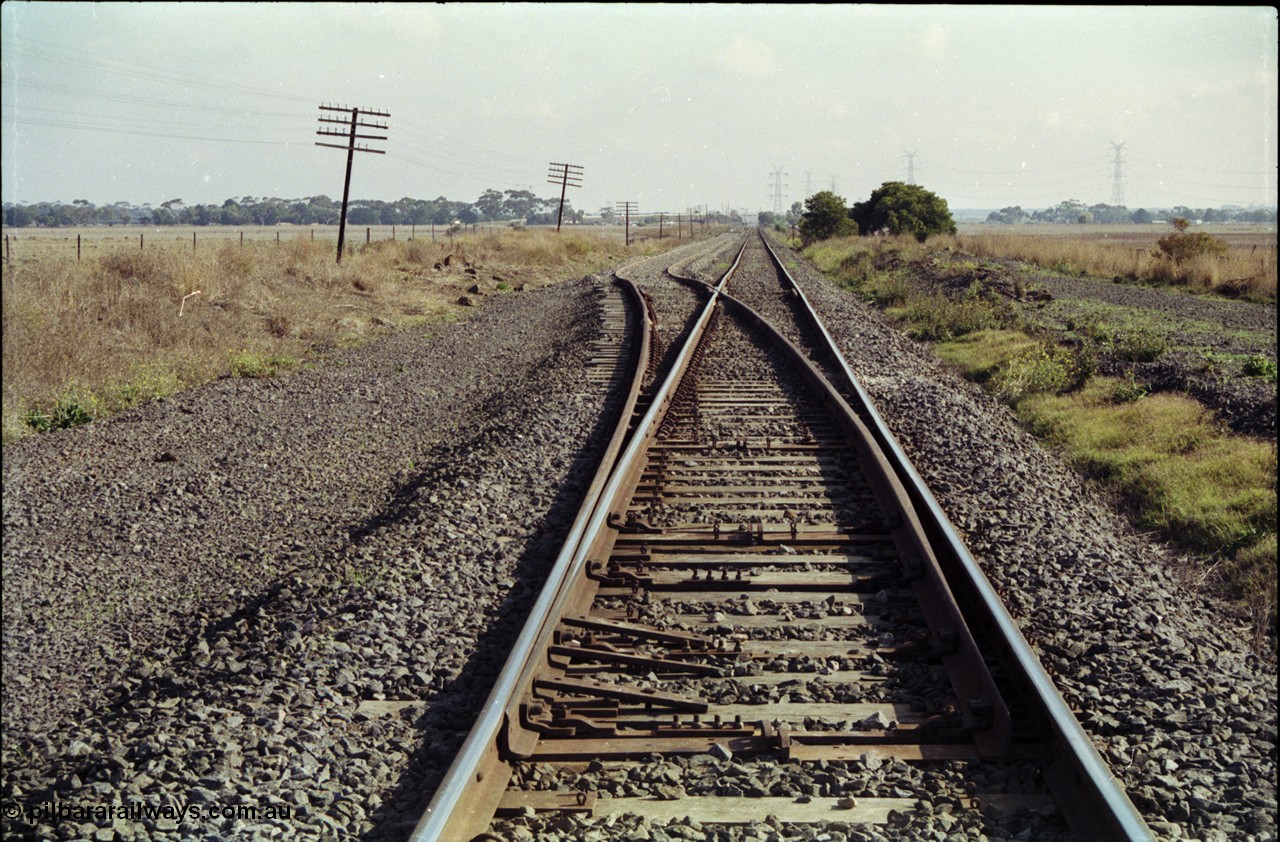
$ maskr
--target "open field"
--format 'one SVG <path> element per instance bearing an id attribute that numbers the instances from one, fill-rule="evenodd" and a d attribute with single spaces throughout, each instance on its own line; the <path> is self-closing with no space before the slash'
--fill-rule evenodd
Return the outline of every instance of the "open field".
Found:
<path id="1" fill-rule="evenodd" d="M 1157 241 L 1175 232 L 1171 225 L 961 225 L 954 239 L 957 248 L 983 258 L 1011 258 L 1060 272 L 1221 292 L 1225 294 L 1276 300 L 1277 236 L 1275 225 L 1197 225 L 1188 230 L 1223 241 L 1227 248 L 1223 256 L 1205 255 L 1175 262 L 1162 252 Z"/>
<path id="2" fill-rule="evenodd" d="M 3 269 L 3 411 L 5 440 L 38 428 L 67 426 L 227 374 L 258 376 L 298 363 L 316 350 L 357 342 L 373 331 L 441 319 L 456 319 L 489 296 L 505 295 L 602 270 L 630 256 L 656 253 L 683 242 L 674 237 L 623 244 L 621 227 L 517 231 L 496 225 L 493 233 L 437 232 L 433 242 L 430 227 L 369 230 L 348 228 L 347 252 L 341 264 L 335 264 L 336 226 L 308 228 L 64 229 L 27 230 L 9 241 L 11 257 Z"/>
<path id="3" fill-rule="evenodd" d="M 94 226 L 55 228 L 4 228 L 5 257 L 12 261 L 51 257 L 76 258 L 78 248 L 81 259 L 119 250 L 147 250 L 160 248 L 193 251 L 227 245 L 282 245 L 296 241 L 337 243 L 339 230 L 337 225 L 282 226 Z M 346 245 L 353 246 L 383 241 L 419 241 L 448 242 L 455 238 L 515 231 L 505 221 L 450 228 L 444 225 L 405 225 L 347 226 Z M 577 233 L 602 239 L 622 241 L 625 235 L 623 225 L 564 225 L 561 233 Z M 632 240 L 658 238 L 658 226 L 640 226 L 633 223 L 631 227 Z M 679 231 L 671 224 L 664 226 L 663 239 L 689 239 L 689 227 L 686 222 Z M 528 231 L 554 232 L 554 226 L 529 226 Z M 696 233 L 700 237 L 705 232 L 700 228 Z"/>

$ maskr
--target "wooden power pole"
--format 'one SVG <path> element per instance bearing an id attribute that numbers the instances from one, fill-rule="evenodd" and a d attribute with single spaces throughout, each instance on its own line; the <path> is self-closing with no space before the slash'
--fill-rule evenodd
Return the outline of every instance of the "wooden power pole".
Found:
<path id="1" fill-rule="evenodd" d="M 625 201 L 621 202 L 617 202 L 618 210 L 624 214 L 625 224 L 624 232 L 626 246 L 629 246 L 630 242 L 629 233 L 629 218 L 632 212 L 636 211 L 636 207 L 637 203 L 633 201 Z"/>
<path id="2" fill-rule="evenodd" d="M 386 154 L 383 150 L 372 149 L 365 145 L 357 145 L 356 140 L 387 140 L 385 135 L 357 134 L 358 129 L 386 130 L 388 125 L 378 122 L 364 122 L 362 118 L 390 116 L 388 112 L 341 106 L 320 105 L 321 112 L 331 112 L 350 113 L 347 117 L 340 119 L 322 114 L 318 121 L 323 124 L 338 124 L 344 126 L 345 130 L 322 128 L 315 133 L 320 137 L 346 138 L 346 144 L 342 145 L 332 143 L 316 142 L 317 146 L 345 149 L 348 153 L 344 183 L 337 253 L 337 263 L 341 262 L 345 240 L 345 234 L 352 167 L 355 152 L 367 152 L 377 154 Z"/>
<path id="3" fill-rule="evenodd" d="M 583 166 L 555 162 L 549 164 L 548 183 L 559 184 L 562 188 L 557 219 L 557 233 L 560 231 L 567 187 L 572 186 L 578 187 L 582 186 Z"/>

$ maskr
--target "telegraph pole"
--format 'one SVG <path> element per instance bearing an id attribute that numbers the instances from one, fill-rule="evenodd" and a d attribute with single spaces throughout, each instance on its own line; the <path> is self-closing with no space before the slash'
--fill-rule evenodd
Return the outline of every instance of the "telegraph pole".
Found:
<path id="1" fill-rule="evenodd" d="M 637 203 L 632 201 L 624 201 L 622 202 L 617 202 L 618 210 L 624 214 L 625 224 L 624 234 L 626 244 L 628 247 L 630 243 L 629 234 L 629 218 L 632 212 L 636 210 Z"/>
<path id="2" fill-rule="evenodd" d="M 549 164 L 548 183 L 558 184 L 562 187 L 557 222 L 557 233 L 560 231 L 566 192 L 568 186 L 580 187 L 582 184 L 581 179 L 583 172 L 583 167 L 577 165 L 553 162 Z"/>
<path id="3" fill-rule="evenodd" d="M 910 184 L 914 184 L 914 159 L 917 154 L 918 156 L 918 150 L 913 152 L 906 152 L 902 153 L 908 158 L 907 183 Z"/>
<path id="4" fill-rule="evenodd" d="M 316 146 L 323 146 L 348 150 L 344 185 L 336 262 L 340 263 L 343 252 L 352 167 L 355 152 L 368 152 L 376 154 L 385 154 L 384 150 L 371 149 L 366 145 L 357 146 L 356 139 L 373 140 L 387 140 L 385 135 L 358 134 L 357 129 L 375 129 L 384 131 L 389 127 L 384 123 L 362 121 L 361 117 L 390 117 L 388 112 L 368 110 L 355 107 L 349 108 L 342 106 L 320 105 L 321 112 L 337 113 L 349 112 L 349 116 L 343 119 L 327 116 L 323 113 L 318 120 L 323 124 L 337 124 L 347 127 L 346 132 L 328 128 L 322 128 L 315 133 L 323 137 L 345 138 L 347 142 L 344 146 L 332 143 L 316 142 Z"/>

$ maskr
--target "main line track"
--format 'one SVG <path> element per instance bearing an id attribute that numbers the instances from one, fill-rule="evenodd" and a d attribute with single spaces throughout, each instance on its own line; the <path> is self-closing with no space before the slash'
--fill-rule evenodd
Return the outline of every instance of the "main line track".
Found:
<path id="1" fill-rule="evenodd" d="M 1151 834 L 1111 778 L 941 511 L 853 378 L 824 328 L 763 237 L 748 234 L 727 272 L 714 285 L 670 274 L 703 301 L 688 323 L 656 331 L 653 301 L 636 285 L 619 280 L 646 327 L 634 360 L 629 406 L 551 575 L 474 729 L 414 832 L 414 840 L 626 838 L 645 824 L 667 824 L 678 838 L 732 838 L 745 825 L 826 827 L 902 838 L 936 831 L 1031 833 L 1037 838 L 1149 838 Z M 787 302 L 793 319 L 781 329 L 731 293 L 739 276 L 745 291 Z"/>

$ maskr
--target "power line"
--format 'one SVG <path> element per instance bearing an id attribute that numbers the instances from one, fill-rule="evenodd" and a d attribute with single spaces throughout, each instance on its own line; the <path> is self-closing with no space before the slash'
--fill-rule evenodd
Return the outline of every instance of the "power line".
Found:
<path id="1" fill-rule="evenodd" d="M 283 141 L 254 140 L 241 138 L 232 138 L 153 132 L 74 123 L 64 121 L 38 120 L 19 118 L 8 115 L 0 115 L 0 120 L 25 125 L 40 125 L 52 127 L 91 131 L 103 133 L 130 135 L 186 140 L 210 141 L 247 144 L 289 146 L 294 144 Z"/>

